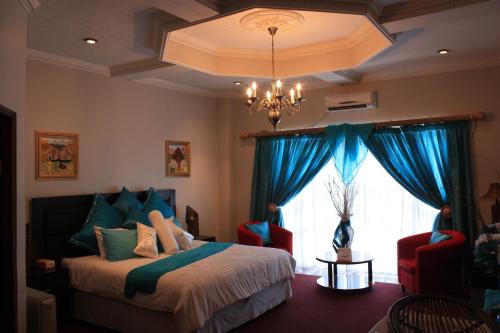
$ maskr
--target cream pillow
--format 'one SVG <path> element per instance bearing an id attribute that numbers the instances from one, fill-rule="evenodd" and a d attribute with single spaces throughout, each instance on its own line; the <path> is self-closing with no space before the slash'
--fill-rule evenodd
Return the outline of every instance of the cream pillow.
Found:
<path id="1" fill-rule="evenodd" d="M 103 229 L 102 227 L 94 226 L 94 231 L 97 241 L 98 248 L 100 257 L 106 259 L 106 254 L 104 244 L 104 242 L 101 230 Z M 119 228 L 116 228 L 112 229 L 107 229 L 110 230 L 127 230 L 129 229 Z"/>
<path id="2" fill-rule="evenodd" d="M 148 217 L 150 221 L 157 233 L 159 239 L 166 254 L 174 254 L 179 251 L 179 247 L 169 225 L 165 220 L 161 212 L 157 210 L 154 210 L 149 213 Z"/>
<path id="3" fill-rule="evenodd" d="M 193 249 L 192 248 L 192 241 L 195 237 L 189 233 L 185 231 L 174 223 L 173 220 L 174 216 L 169 218 L 165 219 L 166 222 L 170 227 L 174 236 L 174 237 L 178 244 L 180 249 L 185 250 Z"/>
<path id="4" fill-rule="evenodd" d="M 138 236 L 137 245 L 133 252 L 138 255 L 143 257 L 154 258 L 158 257 L 157 237 L 155 229 L 147 226 L 141 223 L 137 222 L 137 234 Z"/>

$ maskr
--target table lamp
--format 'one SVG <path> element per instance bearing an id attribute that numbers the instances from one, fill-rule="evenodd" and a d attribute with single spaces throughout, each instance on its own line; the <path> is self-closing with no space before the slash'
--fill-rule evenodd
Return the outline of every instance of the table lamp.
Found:
<path id="1" fill-rule="evenodd" d="M 500 184 L 498 183 L 491 183 L 489 188 L 486 194 L 485 194 L 479 199 L 482 200 L 494 200 L 494 204 L 491 206 L 492 220 L 492 224 L 500 222 L 500 206 L 499 202 L 500 196 Z"/>

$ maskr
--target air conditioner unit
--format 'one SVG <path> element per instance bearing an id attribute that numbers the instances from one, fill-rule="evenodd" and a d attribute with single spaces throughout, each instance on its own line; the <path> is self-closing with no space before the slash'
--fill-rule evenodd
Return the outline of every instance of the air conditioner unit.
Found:
<path id="1" fill-rule="evenodd" d="M 370 92 L 364 92 L 350 93 L 327 96 L 325 99 L 325 104 L 328 112 L 334 112 L 357 109 L 375 109 L 377 106 L 377 94 L 375 90 Z"/>

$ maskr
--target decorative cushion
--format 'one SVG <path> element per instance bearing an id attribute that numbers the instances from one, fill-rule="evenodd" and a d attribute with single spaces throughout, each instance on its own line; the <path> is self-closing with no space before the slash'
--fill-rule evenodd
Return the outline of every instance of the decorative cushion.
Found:
<path id="1" fill-rule="evenodd" d="M 137 231 L 125 229 L 121 230 L 116 230 L 106 229 L 102 228 L 101 231 L 107 260 L 112 261 L 118 261 L 137 257 L 134 251 L 137 245 Z"/>
<path id="2" fill-rule="evenodd" d="M 164 218 L 161 212 L 157 210 L 155 210 L 149 213 L 149 219 L 151 223 L 156 231 L 161 243 L 165 253 L 169 254 L 173 254 L 178 253 L 179 249 L 178 245 L 170 228 L 169 224 L 166 223 Z"/>
<path id="3" fill-rule="evenodd" d="M 160 196 L 154 188 L 150 188 L 148 191 L 148 195 L 144 205 L 143 211 L 147 214 L 155 210 L 160 211 L 163 216 L 168 218 L 175 215 L 171 207 L 165 203 L 165 202 Z"/>
<path id="4" fill-rule="evenodd" d="M 73 235 L 69 241 L 73 244 L 88 250 L 95 254 L 99 253 L 97 241 L 94 231 L 94 226 L 98 226 L 104 228 L 119 228 L 123 222 L 123 217 L 115 208 L 108 204 L 104 198 L 100 195 L 96 194 L 89 214 L 85 223 L 79 231 Z"/>
<path id="5" fill-rule="evenodd" d="M 188 250 L 192 248 L 192 242 L 194 238 L 194 236 L 189 233 L 185 231 L 177 225 L 176 225 L 174 221 L 174 217 L 170 217 L 170 218 L 165 219 L 165 222 L 170 225 L 169 226 L 180 249 L 184 250 Z"/>
<path id="6" fill-rule="evenodd" d="M 145 211 L 132 207 L 129 211 L 124 223 L 123 222 L 123 227 L 129 229 L 136 229 L 137 227 L 137 222 L 138 222 L 147 226 L 152 227 L 151 223 L 149 220 L 148 215 Z"/>
<path id="7" fill-rule="evenodd" d="M 124 216 L 128 216 L 131 208 L 134 208 L 138 210 L 142 210 L 144 206 L 127 188 L 123 187 L 121 192 L 119 196 L 112 206 L 116 209 Z"/>
<path id="8" fill-rule="evenodd" d="M 272 240 L 271 241 L 271 236 L 269 226 L 267 221 L 263 222 L 254 224 L 244 224 L 245 228 L 251 231 L 261 237 L 263 241 L 263 244 L 266 245 L 271 244 Z"/>
<path id="9" fill-rule="evenodd" d="M 416 272 L 416 261 L 413 259 L 405 259 L 401 258 L 403 259 L 399 259 L 399 267 L 400 267 L 409 273 L 414 275 Z"/>
<path id="10" fill-rule="evenodd" d="M 441 242 L 452 238 L 452 236 L 451 235 L 443 234 L 438 231 L 433 231 L 429 241 L 429 244 L 433 244 Z"/>
<path id="11" fill-rule="evenodd" d="M 155 229 L 140 223 L 137 223 L 137 245 L 135 249 L 134 248 L 134 253 L 140 256 L 151 258 L 155 258 L 158 257 L 157 238 Z"/>
<path id="12" fill-rule="evenodd" d="M 99 254 L 100 257 L 104 259 L 106 258 L 106 254 L 104 246 L 104 242 L 101 230 L 103 229 L 103 228 L 96 226 L 94 226 L 94 231 L 96 238 L 98 246 Z M 109 230 L 125 230 L 127 229 L 119 228 L 116 228 L 112 229 Z"/>

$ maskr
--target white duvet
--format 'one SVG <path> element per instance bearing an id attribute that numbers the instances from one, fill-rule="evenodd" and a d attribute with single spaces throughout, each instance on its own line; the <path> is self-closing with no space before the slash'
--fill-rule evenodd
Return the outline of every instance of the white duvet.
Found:
<path id="1" fill-rule="evenodd" d="M 146 308 L 172 313 L 178 332 L 189 332 L 200 328 L 214 313 L 239 300 L 244 299 L 278 282 L 294 278 L 295 262 L 294 258 L 287 251 L 269 248 L 239 245 L 235 244 L 227 249 L 218 253 L 179 269 L 165 274 L 159 279 L 156 292 L 152 294 L 144 294 L 138 293 L 130 299 L 126 298 L 123 293 L 126 276 L 133 269 L 168 256 L 163 253 L 157 259 L 137 258 L 114 262 L 110 262 L 97 256 L 91 256 L 63 259 L 63 265 L 69 269 L 71 287 L 87 292 L 124 301 Z M 193 241 L 193 248 L 205 243 L 200 241 Z"/>

